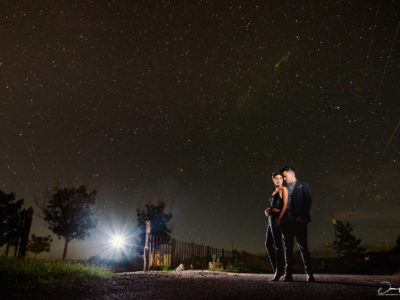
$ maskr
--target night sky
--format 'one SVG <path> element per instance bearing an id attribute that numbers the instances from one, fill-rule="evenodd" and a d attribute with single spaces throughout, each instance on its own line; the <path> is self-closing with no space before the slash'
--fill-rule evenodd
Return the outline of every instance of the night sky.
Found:
<path id="1" fill-rule="evenodd" d="M 52 185 L 55 175 L 81 182 L 88 178 L 102 179 L 103 183 L 98 195 L 99 226 L 86 241 L 70 243 L 69 257 L 83 258 L 102 253 L 94 246 L 110 222 L 134 228 L 136 211 L 154 193 L 161 192 L 173 214 L 173 235 L 176 239 L 228 248 L 264 253 L 266 220 L 264 209 L 272 189 L 271 172 L 287 164 L 295 166 L 299 179 L 309 182 L 313 192 L 312 221 L 309 228 L 309 242 L 313 250 L 334 239 L 330 214 L 334 212 L 337 219 L 352 222 L 356 236 L 367 242 L 394 242 L 400 234 L 399 212 L 400 174 L 400 129 L 394 132 L 400 113 L 400 33 L 396 34 L 400 18 L 400 2 L 395 0 L 358 1 L 2 1 L 0 7 L 0 189 L 25 199 L 25 205 L 36 209 L 31 233 L 50 234 L 47 226 L 40 218 L 33 199 L 40 198 L 46 185 Z M 56 241 L 51 254 L 61 258 L 63 243 Z"/>

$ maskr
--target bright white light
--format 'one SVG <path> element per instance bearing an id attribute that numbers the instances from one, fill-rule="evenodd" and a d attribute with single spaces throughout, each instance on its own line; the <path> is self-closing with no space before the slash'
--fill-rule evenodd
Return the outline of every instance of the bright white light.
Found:
<path id="1" fill-rule="evenodd" d="M 113 247 L 118 249 L 122 248 L 125 244 L 125 238 L 123 236 L 116 234 L 118 235 L 114 235 L 111 240 L 111 243 Z"/>
<path id="2" fill-rule="evenodd" d="M 120 219 L 116 220 L 109 218 L 105 218 L 102 223 L 98 228 L 95 239 L 96 239 L 98 243 L 99 249 L 97 249 L 98 255 L 104 258 L 117 260 L 121 259 L 132 258 L 135 253 L 136 248 L 135 242 L 139 233 L 139 230 L 133 227 L 134 220 L 128 219 L 124 219 L 122 222 Z"/>

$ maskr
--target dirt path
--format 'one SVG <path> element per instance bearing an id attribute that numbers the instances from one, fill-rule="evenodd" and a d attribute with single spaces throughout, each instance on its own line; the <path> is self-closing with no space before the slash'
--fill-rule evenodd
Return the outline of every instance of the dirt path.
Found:
<path id="1" fill-rule="evenodd" d="M 240 274 L 204 271 L 185 271 L 183 272 L 142 272 L 120 273 L 116 279 L 110 280 L 94 285 L 78 285 L 67 287 L 45 287 L 41 286 L 32 288 L 8 291 L 6 299 L 127 299 L 265 299 L 367 299 L 383 298 L 377 296 L 380 286 L 384 292 L 388 289 L 388 285 L 380 282 L 386 281 L 391 283 L 392 294 L 397 294 L 400 298 L 400 277 L 396 276 L 339 275 L 316 274 L 317 283 L 305 283 L 305 275 L 294 275 L 294 282 L 270 282 L 271 274 Z"/>

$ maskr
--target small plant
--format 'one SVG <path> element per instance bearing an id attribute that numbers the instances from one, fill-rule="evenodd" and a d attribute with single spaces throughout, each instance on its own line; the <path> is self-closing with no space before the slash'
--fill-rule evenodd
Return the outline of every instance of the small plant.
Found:
<path id="1" fill-rule="evenodd" d="M 209 262 L 209 270 L 214 271 L 224 271 L 224 269 L 222 263 L 218 262 Z"/>
<path id="2" fill-rule="evenodd" d="M 237 267 L 233 264 L 229 264 L 227 265 L 226 266 L 225 271 L 235 273 L 239 273 L 240 271 L 238 267 Z"/>
<path id="3" fill-rule="evenodd" d="M 170 265 L 169 264 L 165 264 L 161 266 L 161 269 L 164 271 L 171 271 L 172 269 Z"/>

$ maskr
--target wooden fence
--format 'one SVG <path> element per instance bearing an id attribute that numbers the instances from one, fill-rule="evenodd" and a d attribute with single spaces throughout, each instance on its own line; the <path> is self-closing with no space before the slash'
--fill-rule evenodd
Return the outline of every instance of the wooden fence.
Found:
<path id="1" fill-rule="evenodd" d="M 8 256 L 9 254 L 10 247 L 14 247 L 14 257 L 25 257 L 31 226 L 33 215 L 33 209 L 31 206 L 30 208 L 21 210 L 14 218 L 15 223 L 13 227 L 6 234 L 7 241 L 5 255 Z M 0 222 L 4 222 L 1 219 Z"/>
<path id="2" fill-rule="evenodd" d="M 208 268 L 209 262 L 219 262 L 223 265 L 227 264 L 227 260 L 233 258 L 233 254 L 232 251 L 212 247 L 188 242 L 180 241 L 173 239 L 170 241 L 166 241 L 153 235 L 149 235 L 148 247 L 149 261 L 148 268 L 158 268 L 164 266 L 176 267 L 180 264 L 184 264 L 185 268 Z"/>

